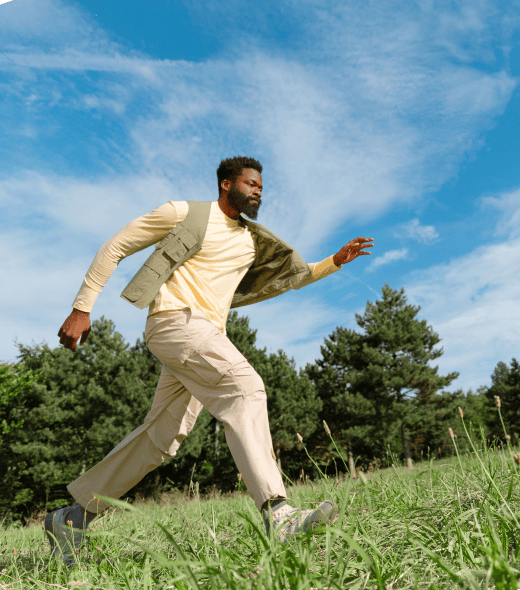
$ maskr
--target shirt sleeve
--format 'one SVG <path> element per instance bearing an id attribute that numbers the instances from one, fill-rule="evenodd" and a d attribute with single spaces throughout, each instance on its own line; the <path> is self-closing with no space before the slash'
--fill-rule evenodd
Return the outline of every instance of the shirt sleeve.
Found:
<path id="1" fill-rule="evenodd" d="M 343 265 L 336 266 L 333 261 L 333 255 L 317 263 L 307 263 L 311 271 L 310 275 L 295 287 L 294 286 L 295 291 L 301 288 L 326 277 L 341 269 Z"/>
<path id="2" fill-rule="evenodd" d="M 186 217 L 188 209 L 187 203 L 170 201 L 149 213 L 134 220 L 119 231 L 100 248 L 87 272 L 82 285 L 72 305 L 76 309 L 86 312 L 90 312 L 97 297 L 121 260 L 158 242 L 167 236 L 169 230 Z"/>

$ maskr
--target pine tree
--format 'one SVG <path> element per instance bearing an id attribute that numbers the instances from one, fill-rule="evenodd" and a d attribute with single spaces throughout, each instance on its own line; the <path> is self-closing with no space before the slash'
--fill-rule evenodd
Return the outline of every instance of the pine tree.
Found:
<path id="1" fill-rule="evenodd" d="M 392 448 L 399 439 L 406 465 L 412 468 L 408 428 L 413 410 L 412 397 L 422 390 L 429 397 L 455 380 L 459 373 L 452 373 L 443 378 L 437 374 L 438 367 L 432 368 L 427 363 L 443 355 L 442 349 L 434 349 L 440 338 L 424 320 L 417 320 L 416 316 L 421 307 L 407 306 L 403 288 L 399 291 L 391 289 L 387 284 L 382 289 L 383 299 L 374 303 L 368 302 L 363 316 L 356 314 L 356 322 L 366 333 L 360 334 L 339 327 L 322 348 L 323 359 L 318 360 L 315 367 L 308 366 L 308 373 L 315 384 L 321 398 L 331 400 L 328 414 L 332 423 L 337 426 L 346 442 L 352 444 L 356 452 L 366 457 L 372 449 L 372 455 L 380 454 L 384 446 Z"/>
<path id="2" fill-rule="evenodd" d="M 385 408 L 376 405 L 373 399 L 366 397 L 352 387 L 350 381 L 353 374 L 353 364 L 360 354 L 363 340 L 361 335 L 351 330 L 338 326 L 321 347 L 321 358 L 314 364 L 307 364 L 305 371 L 314 385 L 322 404 L 322 409 L 319 415 L 319 423 L 326 422 L 337 444 L 345 450 L 343 461 L 351 453 L 353 458 L 361 458 L 363 462 L 375 457 L 383 456 L 386 451 L 386 442 L 389 437 L 382 430 L 387 423 L 379 413 Z M 332 459 L 340 468 L 344 466 L 324 428 L 318 428 L 309 441 L 312 456 L 317 463 L 325 466 Z"/>
<path id="3" fill-rule="evenodd" d="M 30 370 L 26 370 L 23 365 L 16 365 L 9 363 L 0 363 L 0 462 L 4 452 L 3 444 L 5 445 L 8 435 L 12 434 L 14 430 L 21 428 L 24 422 L 22 417 L 17 421 L 13 421 L 12 412 L 13 408 L 17 406 L 17 397 L 23 390 L 31 386 L 38 381 L 39 375 Z M 0 473 L 5 472 L 0 467 Z"/>
<path id="4" fill-rule="evenodd" d="M 500 419 L 496 405 L 495 396 L 500 397 L 500 410 L 507 434 L 516 440 L 520 434 L 520 365 L 514 357 L 509 368 L 504 362 L 499 362 L 491 375 L 492 385 L 486 392 L 486 406 L 488 413 L 488 425 L 490 438 L 498 438 L 504 440 L 505 434 Z"/>
<path id="5" fill-rule="evenodd" d="M 450 427 L 458 438 L 458 445 L 460 450 L 469 449 L 469 444 L 460 420 L 459 407 L 463 410 L 465 423 L 473 432 L 473 438 L 480 440 L 480 429 L 486 425 L 485 399 L 486 387 L 479 387 L 474 394 L 471 389 L 466 394 L 460 389 L 454 392 L 442 392 L 432 395 L 428 391 L 424 392 L 420 390 L 412 401 L 413 411 L 409 417 L 410 451 L 414 459 L 426 458 L 433 455 L 438 458 L 453 455 L 453 444 L 448 433 Z"/>
<path id="6" fill-rule="evenodd" d="M 74 353 L 64 348 L 50 349 L 46 344 L 29 347 L 19 344 L 19 366 L 40 376 L 38 381 L 23 388 L 16 397 L 16 403 L 10 413 L 10 419 L 15 422 L 23 420 L 23 428 L 16 429 L 9 438 L 8 470 L 0 497 L 0 512 L 8 508 L 15 514 L 27 513 L 37 507 L 53 508 L 71 501 L 65 486 L 105 456 L 110 450 L 142 421 L 148 410 L 153 396 L 153 387 L 141 380 L 139 361 L 110 321 L 102 318 L 93 322 L 88 341 Z"/>

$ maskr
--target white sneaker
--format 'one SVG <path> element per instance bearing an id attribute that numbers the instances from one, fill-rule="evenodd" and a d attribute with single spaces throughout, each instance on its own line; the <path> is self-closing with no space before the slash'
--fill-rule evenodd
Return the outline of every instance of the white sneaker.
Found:
<path id="1" fill-rule="evenodd" d="M 310 529 L 314 529 L 325 523 L 332 524 L 337 521 L 339 514 L 338 507 L 332 502 L 327 500 L 321 503 L 317 508 L 305 510 L 294 508 L 286 504 L 274 511 L 270 510 L 274 533 L 284 545 L 290 537 L 295 536 L 300 532 L 305 532 Z M 271 525 L 268 511 L 264 509 L 264 521 L 266 528 L 267 535 L 269 535 Z"/>
<path id="2" fill-rule="evenodd" d="M 76 529 L 72 527 L 72 521 L 68 519 L 69 513 L 73 507 L 68 506 L 57 510 L 48 514 L 45 520 L 45 530 L 51 545 L 51 558 L 61 558 L 69 568 L 76 564 L 75 556 L 78 549 L 85 536 L 86 529 Z"/>

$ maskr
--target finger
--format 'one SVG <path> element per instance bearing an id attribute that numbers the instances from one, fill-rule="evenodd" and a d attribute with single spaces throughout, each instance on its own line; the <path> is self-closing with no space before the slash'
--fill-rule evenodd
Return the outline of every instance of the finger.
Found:
<path id="1" fill-rule="evenodd" d="M 64 333 L 62 333 L 60 340 L 60 344 L 66 346 L 71 343 L 71 338 Z"/>
<path id="2" fill-rule="evenodd" d="M 90 329 L 89 329 L 82 334 L 81 339 L 79 344 L 82 345 L 86 341 L 88 336 L 90 332 Z"/>

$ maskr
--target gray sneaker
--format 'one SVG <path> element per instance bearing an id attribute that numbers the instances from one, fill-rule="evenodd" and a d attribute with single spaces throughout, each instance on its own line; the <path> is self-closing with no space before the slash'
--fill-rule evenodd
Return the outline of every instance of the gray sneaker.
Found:
<path id="1" fill-rule="evenodd" d="M 51 546 L 51 558 L 61 558 L 69 568 L 76 564 L 76 555 L 80 545 L 85 536 L 86 529 L 77 529 L 72 527 L 72 521 L 67 518 L 73 507 L 68 506 L 57 510 L 48 514 L 45 520 L 45 531 Z"/>
<path id="2" fill-rule="evenodd" d="M 289 538 L 298 535 L 298 533 L 308 531 L 326 523 L 332 524 L 338 520 L 339 514 L 338 507 L 332 502 L 327 500 L 321 503 L 317 508 L 305 510 L 294 508 L 286 504 L 272 512 L 272 523 L 275 536 L 285 545 Z M 269 535 L 271 524 L 268 512 L 264 509 L 264 521 L 266 528 L 267 535 Z"/>

